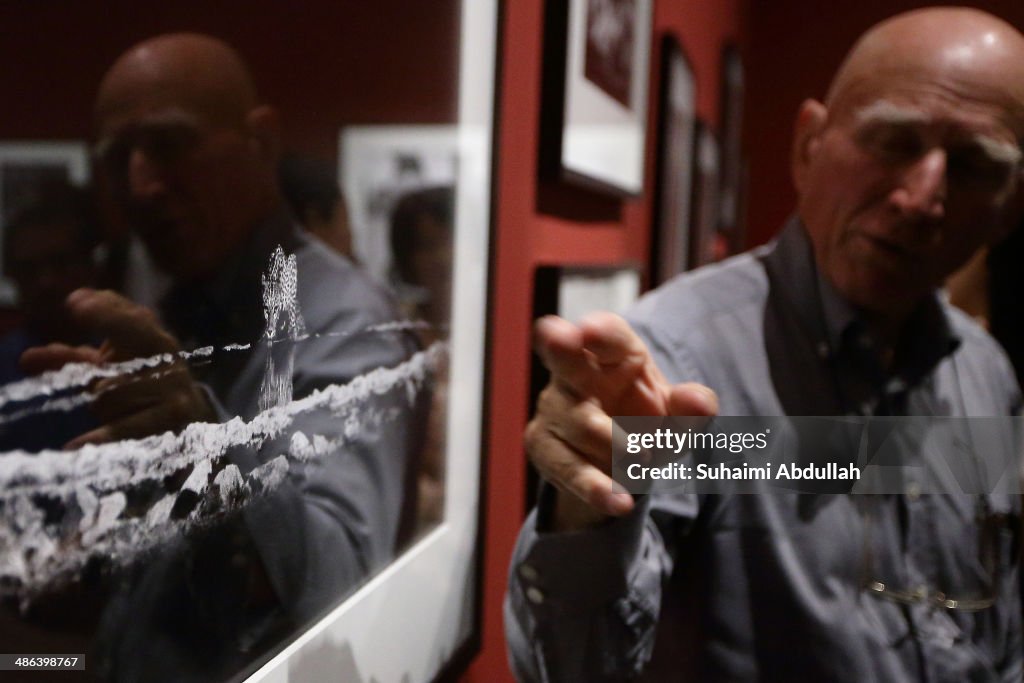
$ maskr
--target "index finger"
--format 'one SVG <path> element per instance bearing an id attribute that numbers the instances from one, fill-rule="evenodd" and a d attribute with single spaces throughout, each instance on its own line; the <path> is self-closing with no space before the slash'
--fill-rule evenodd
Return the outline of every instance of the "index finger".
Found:
<path id="1" fill-rule="evenodd" d="M 575 397 L 584 396 L 588 393 L 597 369 L 587 356 L 583 346 L 583 337 L 579 328 L 571 323 L 556 316 L 545 316 L 536 321 L 534 327 L 534 346 L 544 365 L 552 373 L 552 381 L 571 392 Z"/>
<path id="2" fill-rule="evenodd" d="M 618 315 L 608 312 L 597 312 L 588 315 L 580 323 L 584 347 L 593 354 L 595 360 L 601 367 L 616 366 L 626 363 L 640 364 L 646 362 L 649 356 L 646 345 L 625 319 Z"/>

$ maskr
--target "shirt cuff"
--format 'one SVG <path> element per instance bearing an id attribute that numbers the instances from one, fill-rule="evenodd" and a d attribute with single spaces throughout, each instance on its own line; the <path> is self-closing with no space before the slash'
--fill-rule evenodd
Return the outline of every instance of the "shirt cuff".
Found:
<path id="1" fill-rule="evenodd" d="M 596 527 L 571 532 L 544 532 L 542 522 L 549 517 L 558 491 L 545 482 L 542 489 L 537 509 L 525 525 L 523 543 L 528 550 L 523 560 L 514 568 L 524 596 L 534 610 L 554 610 L 564 614 L 588 613 L 626 595 L 640 549 L 649 503 L 648 496 L 636 496 L 636 505 L 631 513 L 623 517 L 612 519 Z"/>

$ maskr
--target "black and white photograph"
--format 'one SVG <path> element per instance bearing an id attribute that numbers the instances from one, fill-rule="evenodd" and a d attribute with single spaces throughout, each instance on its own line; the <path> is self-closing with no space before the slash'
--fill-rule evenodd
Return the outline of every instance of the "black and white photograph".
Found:
<path id="1" fill-rule="evenodd" d="M 394 274 L 393 249 L 389 239 L 393 215 L 401 200 L 411 194 L 432 188 L 454 187 L 458 177 L 459 167 L 456 132 L 452 126 L 355 126 L 343 128 L 339 141 L 339 177 L 349 214 L 354 250 L 359 260 L 368 271 L 382 281 L 393 280 Z"/>
<path id="2" fill-rule="evenodd" d="M 546 122 L 560 133 L 552 136 L 560 141 L 559 172 L 562 179 L 617 196 L 638 196 L 643 190 L 643 179 L 651 37 L 652 0 L 569 0 L 565 9 L 565 36 L 553 36 L 552 40 L 565 40 L 564 49 L 551 51 L 565 57 L 564 67 L 552 63 L 550 68 L 565 68 L 560 92 L 545 92 L 545 97 L 559 97 L 561 106 L 549 108 L 559 114 L 561 120 Z"/>

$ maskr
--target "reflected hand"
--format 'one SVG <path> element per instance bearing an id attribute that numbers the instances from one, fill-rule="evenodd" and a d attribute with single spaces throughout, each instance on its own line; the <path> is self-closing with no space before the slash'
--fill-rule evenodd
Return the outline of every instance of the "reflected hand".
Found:
<path id="1" fill-rule="evenodd" d="M 205 393 L 192 377 L 186 362 L 179 358 L 129 375 L 98 380 L 92 388 L 97 397 L 90 407 L 101 423 L 100 427 L 77 437 L 66 444 L 65 449 L 75 449 L 87 443 L 101 443 L 130 438 L 139 438 L 168 431 L 178 431 L 194 421 L 216 421 L 216 414 Z M 69 295 L 66 304 L 75 321 L 105 340 L 100 348 L 54 344 L 26 350 L 21 358 L 22 370 L 31 374 L 57 369 L 72 361 L 99 365 L 168 353 L 177 354 L 180 350 L 177 340 L 160 326 L 153 312 L 112 291 L 100 291 L 82 288 Z"/>
<path id="2" fill-rule="evenodd" d="M 577 326 L 551 315 L 535 322 L 535 349 L 551 373 L 551 380 L 538 399 L 537 413 L 527 427 L 525 437 L 528 453 L 542 476 L 559 490 L 553 524 L 555 531 L 579 529 L 631 511 L 635 503 L 629 494 L 612 492 L 612 416 L 714 415 L 718 408 L 717 398 L 712 390 L 696 383 L 669 384 L 655 364 L 644 343 L 621 317 L 606 312 L 589 315 Z"/>

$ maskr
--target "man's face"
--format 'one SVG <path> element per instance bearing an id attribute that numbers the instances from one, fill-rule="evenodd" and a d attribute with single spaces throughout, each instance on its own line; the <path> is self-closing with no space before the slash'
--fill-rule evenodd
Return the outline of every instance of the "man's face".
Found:
<path id="1" fill-rule="evenodd" d="M 805 104 L 798 127 L 816 124 L 807 108 L 819 107 L 820 127 L 804 147 L 805 160 L 796 162 L 796 175 L 800 196 L 800 215 L 807 226 L 820 270 L 848 301 L 867 310 L 885 315 L 904 315 L 995 234 L 1001 225 L 1003 211 L 1014 190 L 1021 155 L 1010 119 L 994 98 L 952 79 L 909 77 L 886 86 L 865 88 L 826 112 L 821 105 Z"/>
<path id="2" fill-rule="evenodd" d="M 58 221 L 27 226 L 11 238 L 8 257 L 9 273 L 18 286 L 22 308 L 32 328 L 43 334 L 55 336 L 66 333 L 71 324 L 64 301 L 71 292 L 81 287 L 94 286 L 96 275 L 89 248 L 78 239 L 82 227 L 71 221 Z"/>
<path id="3" fill-rule="evenodd" d="M 105 109 L 100 121 L 96 155 L 103 186 L 124 218 L 146 246 L 155 262 L 178 281 L 209 277 L 226 259 L 262 209 L 261 186 L 254 175 L 259 162 L 242 128 L 213 124 L 197 113 L 170 104 L 154 105 L 143 98 Z"/>

